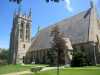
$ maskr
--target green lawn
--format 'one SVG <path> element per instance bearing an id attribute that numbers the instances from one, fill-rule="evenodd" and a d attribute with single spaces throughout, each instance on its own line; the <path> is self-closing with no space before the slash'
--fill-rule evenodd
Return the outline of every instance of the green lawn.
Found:
<path id="1" fill-rule="evenodd" d="M 30 67 L 31 69 L 31 66 L 27 66 L 15 65 L 3 65 L 5 66 L 0 66 L 0 75 L 3 74 L 14 72 L 18 72 L 28 70 Z"/>
<path id="2" fill-rule="evenodd" d="M 92 67 L 83 67 L 82 69 L 80 68 L 69 68 L 61 69 L 60 71 L 60 75 L 100 75 L 100 67 L 96 67 L 94 66 Z M 32 65 L 28 64 L 30 65 L 23 65 L 25 66 L 19 65 L 10 65 L 0 66 L 0 75 L 14 72 L 18 72 L 23 71 L 30 70 L 31 67 L 42 66 L 46 66 L 48 65 L 43 65 L 35 64 L 37 65 Z M 56 75 L 56 72 L 58 71 L 54 70 L 49 70 L 47 71 L 43 71 L 36 74 L 33 73 L 33 75 Z M 28 74 L 24 74 L 27 75 L 28 75 Z M 29 75 L 30 75 L 31 74 L 29 74 Z"/>
<path id="3" fill-rule="evenodd" d="M 64 70 L 60 70 L 60 75 L 100 75 L 100 69 L 62 69 Z M 56 72 L 56 70 L 51 70 L 49 71 L 44 71 L 37 74 L 32 74 L 35 75 L 56 75 L 57 70 Z"/>
<path id="4" fill-rule="evenodd" d="M 42 66 L 46 66 L 48 65 L 36 64 L 32 65 L 34 64 L 22 65 L 18 65 L 20 64 L 16 65 L 8 65 L 0 66 L 0 75 L 3 74 L 12 73 L 13 72 L 17 72 L 29 70 L 33 67 Z"/>

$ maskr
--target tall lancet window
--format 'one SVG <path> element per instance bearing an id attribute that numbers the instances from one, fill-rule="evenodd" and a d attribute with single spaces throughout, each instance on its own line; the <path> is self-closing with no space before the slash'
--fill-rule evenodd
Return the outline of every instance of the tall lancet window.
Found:
<path id="1" fill-rule="evenodd" d="M 27 23 L 26 28 L 26 40 L 28 40 L 29 42 L 30 38 L 30 25 L 31 24 Z"/>
<path id="2" fill-rule="evenodd" d="M 24 22 L 22 22 L 20 26 L 20 38 L 23 39 L 24 35 L 23 36 L 24 32 Z"/>

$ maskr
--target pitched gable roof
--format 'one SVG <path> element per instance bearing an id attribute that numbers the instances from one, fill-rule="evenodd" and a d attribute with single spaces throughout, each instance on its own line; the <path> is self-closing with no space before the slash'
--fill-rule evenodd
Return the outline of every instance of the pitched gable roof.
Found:
<path id="1" fill-rule="evenodd" d="M 89 33 L 90 29 L 89 29 L 91 25 L 90 26 L 90 22 L 91 18 L 90 20 L 92 14 L 91 13 L 92 9 L 90 8 L 89 10 L 82 12 L 77 15 L 74 16 L 70 18 L 65 19 L 59 22 L 44 29 L 40 31 L 36 37 L 36 38 L 32 43 L 31 47 L 29 48 L 32 50 L 42 49 L 49 48 L 51 47 L 50 42 L 52 40 L 50 36 L 51 31 L 54 26 L 57 25 L 58 25 L 58 26 L 60 30 L 60 32 L 64 33 L 64 34 L 66 38 L 70 38 L 70 39 L 72 43 L 72 44 L 83 43 L 90 41 L 89 40 Z"/>

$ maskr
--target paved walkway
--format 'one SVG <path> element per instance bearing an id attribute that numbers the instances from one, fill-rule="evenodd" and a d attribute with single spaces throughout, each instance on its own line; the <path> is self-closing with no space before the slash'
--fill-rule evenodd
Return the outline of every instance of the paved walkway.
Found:
<path id="1" fill-rule="evenodd" d="M 57 69 L 57 67 L 46 67 L 44 68 L 40 71 L 52 70 L 53 69 Z M 60 69 L 64 69 L 64 67 L 60 67 Z"/>

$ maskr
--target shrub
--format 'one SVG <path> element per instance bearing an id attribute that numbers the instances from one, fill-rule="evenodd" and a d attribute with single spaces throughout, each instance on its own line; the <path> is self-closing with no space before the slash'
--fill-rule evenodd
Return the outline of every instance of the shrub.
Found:
<path id="1" fill-rule="evenodd" d="M 33 67 L 32 69 L 31 67 L 31 71 L 36 73 L 36 72 L 40 71 L 43 67 Z"/>
<path id="2" fill-rule="evenodd" d="M 85 52 L 80 50 L 78 51 L 76 50 L 73 54 L 73 58 L 71 62 L 71 66 L 73 67 L 77 67 L 88 66 L 89 65 L 89 61 L 87 56 Z"/>

